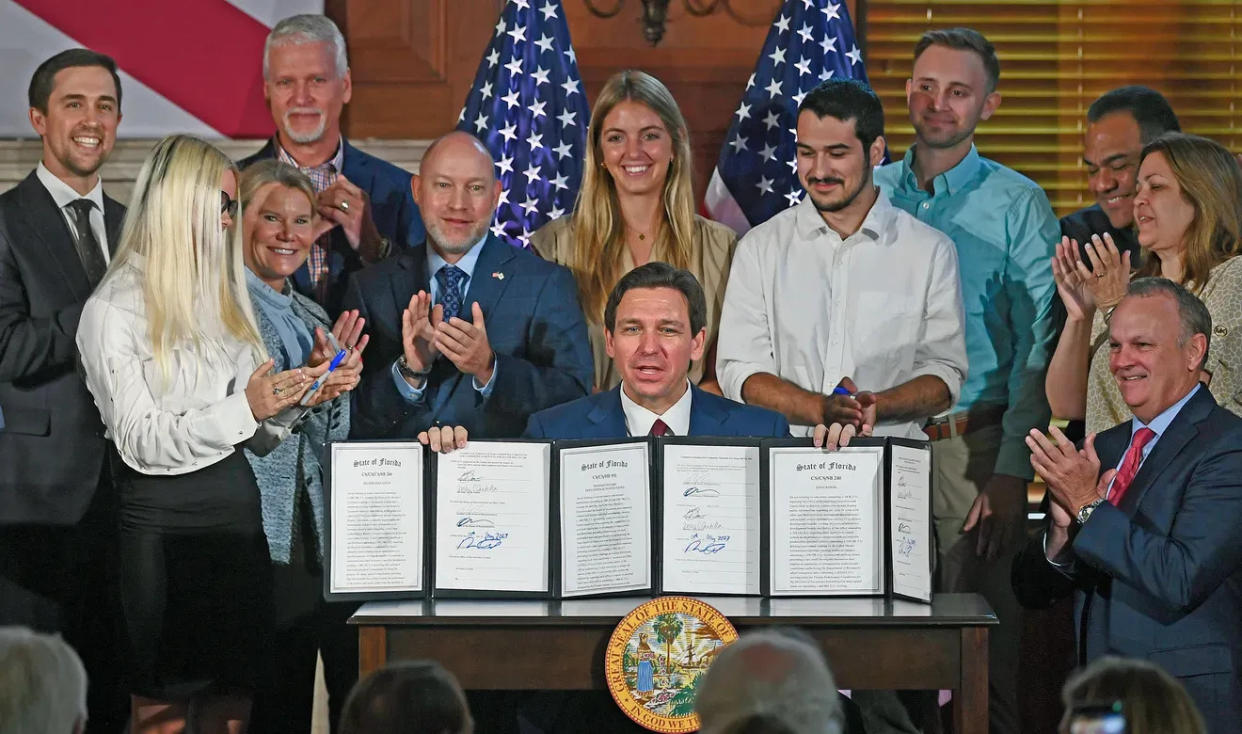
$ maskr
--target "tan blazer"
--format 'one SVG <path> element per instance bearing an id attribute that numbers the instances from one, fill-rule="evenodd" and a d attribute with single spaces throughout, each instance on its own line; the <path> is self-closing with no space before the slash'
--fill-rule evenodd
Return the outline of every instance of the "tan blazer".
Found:
<path id="1" fill-rule="evenodd" d="M 693 245 L 689 270 L 696 276 L 704 290 L 707 306 L 707 333 L 705 357 L 714 349 L 726 285 L 737 238 L 733 230 L 724 225 L 696 215 Z M 566 216 L 549 222 L 534 233 L 531 239 L 532 248 L 543 258 L 568 267 L 572 256 L 574 231 L 570 217 Z M 620 383 L 621 377 L 606 352 L 602 315 L 587 313 L 588 330 L 595 364 L 595 389 L 608 390 Z M 704 360 L 700 359 L 692 363 L 688 378 L 697 385 L 703 379 Z M 628 249 L 623 249 L 621 274 L 627 273 L 635 267 Z M 664 260 L 663 245 L 657 242 L 651 256 L 652 261 Z"/>

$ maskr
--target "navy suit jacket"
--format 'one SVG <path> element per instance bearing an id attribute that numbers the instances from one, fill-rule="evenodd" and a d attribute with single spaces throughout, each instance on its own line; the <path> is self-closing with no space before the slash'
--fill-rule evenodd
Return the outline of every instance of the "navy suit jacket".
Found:
<path id="1" fill-rule="evenodd" d="M 569 270 L 489 236 L 484 241 L 463 302 L 463 319 L 472 320 L 469 305 L 477 300 L 483 313 L 488 338 L 496 357 L 494 384 L 486 400 L 474 386 L 472 377 L 463 375 L 442 355 L 432 369 L 422 401 L 412 405 L 397 391 L 391 367 L 402 353 L 401 336 L 402 312 L 418 290 L 430 291 L 425 242 L 357 273 L 351 280 L 343 307 L 360 311 L 371 339 L 365 353 L 363 378 L 353 394 L 351 436 L 355 438 L 410 438 L 432 425 L 464 425 L 477 438 L 518 438 L 531 413 L 586 395 L 593 380 L 592 356 L 575 282 Z"/>
<path id="2" fill-rule="evenodd" d="M 594 394 L 532 415 L 523 437 L 550 439 L 608 439 L 626 437 L 628 433 L 618 385 L 611 390 Z M 692 384 L 691 414 L 689 432 L 691 436 L 745 437 L 789 437 L 789 424 L 783 415 L 763 408 L 743 404 L 705 392 Z"/>
<path id="3" fill-rule="evenodd" d="M 1180 679 L 1196 702 L 1212 732 L 1235 731 L 1242 712 L 1242 621 L 1242 459 L 1242 419 L 1217 405 L 1207 389 L 1201 387 L 1176 416 L 1142 465 L 1118 507 L 1105 503 L 1099 506 L 1073 539 L 1074 564 L 1066 570 L 1054 567 L 1045 559 L 1041 532 L 1014 561 L 1014 587 L 1022 604 L 1042 608 L 1071 593 L 1075 594 L 1080 658 L 1085 662 L 1109 654 L 1148 659 Z M 1131 425 L 1127 422 L 1101 433 L 1094 442 L 1103 470 L 1115 467 L 1130 443 Z"/>
<path id="4" fill-rule="evenodd" d="M 344 151 L 342 175 L 369 195 L 371 206 L 371 215 L 379 233 L 391 241 L 394 254 L 424 240 L 425 232 L 418 208 L 412 198 L 411 173 L 354 147 L 342 137 Z M 326 302 L 322 303 L 331 320 L 342 311 L 341 304 L 350 275 L 364 267 L 362 259 L 349 243 L 339 226 L 330 231 L 331 245 Z M 309 270 L 305 264 L 291 277 L 295 288 L 304 295 L 318 301 L 310 282 Z M 260 151 L 238 162 L 242 170 L 256 161 L 277 157 L 273 138 Z"/>
<path id="5" fill-rule="evenodd" d="M 107 450 L 101 419 L 92 397 L 77 371 L 78 355 L 75 338 L 81 312 L 93 289 L 79 258 L 67 222 L 48 191 L 33 173 L 0 198 L 0 404 L 5 426 L 0 431 L 0 523 L 75 524 L 83 516 L 98 485 Z M 116 250 L 126 208 L 105 195 L 104 218 L 109 249 Z"/>

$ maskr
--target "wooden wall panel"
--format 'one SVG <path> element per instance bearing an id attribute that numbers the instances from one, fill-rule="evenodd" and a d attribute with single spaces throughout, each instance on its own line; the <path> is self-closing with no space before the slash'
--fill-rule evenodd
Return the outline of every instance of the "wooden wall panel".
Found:
<path id="1" fill-rule="evenodd" d="M 505 0 L 328 0 L 326 12 L 340 24 L 350 46 L 354 88 L 353 100 L 346 113 L 346 132 L 354 138 L 432 138 L 453 127 Z M 621 0 L 621 11 L 612 18 L 599 18 L 589 11 L 586 0 L 562 0 L 589 102 L 609 76 L 623 68 L 640 68 L 660 78 L 671 89 L 689 123 L 694 153 L 696 195 L 701 196 L 724 141 L 727 129 L 781 0 L 721 0 L 715 13 L 700 18 L 687 13 L 685 0 L 672 0 L 664 37 L 654 49 L 642 35 L 640 0 Z M 619 0 L 594 0 L 595 7 L 613 9 Z M 851 14 L 856 10 L 855 0 L 847 0 Z"/>
<path id="2" fill-rule="evenodd" d="M 501 3 L 497 0 L 328 0 L 324 11 L 338 23 L 346 37 L 350 52 L 354 95 L 344 117 L 346 133 L 355 138 L 431 139 L 453 127 L 494 27 Z"/>
<path id="3" fill-rule="evenodd" d="M 687 13 L 681 0 L 672 1 L 664 38 L 656 48 L 646 43 L 641 27 L 641 4 L 636 0 L 627 0 L 621 13 L 611 19 L 601 19 L 589 13 L 585 0 L 563 0 L 588 98 L 593 101 L 602 84 L 616 71 L 626 68 L 639 68 L 658 77 L 669 87 L 688 121 L 693 149 L 696 199 L 700 200 L 721 149 L 731 119 L 755 64 L 774 15 L 781 4 L 779 0 L 732 0 L 733 14 L 720 10 L 710 16 L 696 17 Z M 595 0 L 596 7 L 606 3 Z"/>

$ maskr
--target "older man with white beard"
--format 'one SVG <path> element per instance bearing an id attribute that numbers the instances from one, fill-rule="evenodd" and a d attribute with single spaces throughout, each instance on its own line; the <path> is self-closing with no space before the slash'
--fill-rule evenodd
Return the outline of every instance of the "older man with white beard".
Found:
<path id="1" fill-rule="evenodd" d="M 410 191 L 411 173 L 355 148 L 341 135 L 340 120 L 343 107 L 351 99 L 352 85 L 344 38 L 335 24 L 324 15 L 310 14 L 287 17 L 276 24 L 266 40 L 263 62 L 264 94 L 276 128 L 275 135 L 260 151 L 238 163 L 241 169 L 261 159 L 276 158 L 297 167 L 310 178 L 318 195 L 319 229 L 309 257 L 293 278 L 296 289 L 322 305 L 335 319 L 350 274 L 424 238 L 422 221 Z"/>
<path id="2" fill-rule="evenodd" d="M 592 383 L 592 357 L 574 280 L 569 270 L 499 241 L 489 230 L 501 190 L 490 154 L 481 142 L 465 132 L 452 132 L 438 139 L 426 151 L 412 190 L 425 219 L 428 236 L 424 242 L 361 272 L 352 279 L 344 299 L 345 309 L 358 309 L 371 335 L 362 381 L 354 392 L 351 432 L 353 438 L 412 438 L 434 425 L 464 426 L 475 438 L 512 438 L 520 436 L 531 413 L 586 395 Z"/>

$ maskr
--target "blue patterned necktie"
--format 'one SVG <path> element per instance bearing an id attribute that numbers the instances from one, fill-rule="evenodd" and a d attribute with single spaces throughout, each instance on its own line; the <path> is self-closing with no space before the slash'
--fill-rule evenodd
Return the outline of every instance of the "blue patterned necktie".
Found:
<path id="1" fill-rule="evenodd" d="M 461 285 L 467 276 L 464 271 L 453 265 L 446 265 L 436 272 L 435 276 L 440 287 L 440 301 L 444 309 L 443 318 L 446 322 L 456 316 L 461 317 L 462 299 Z"/>

